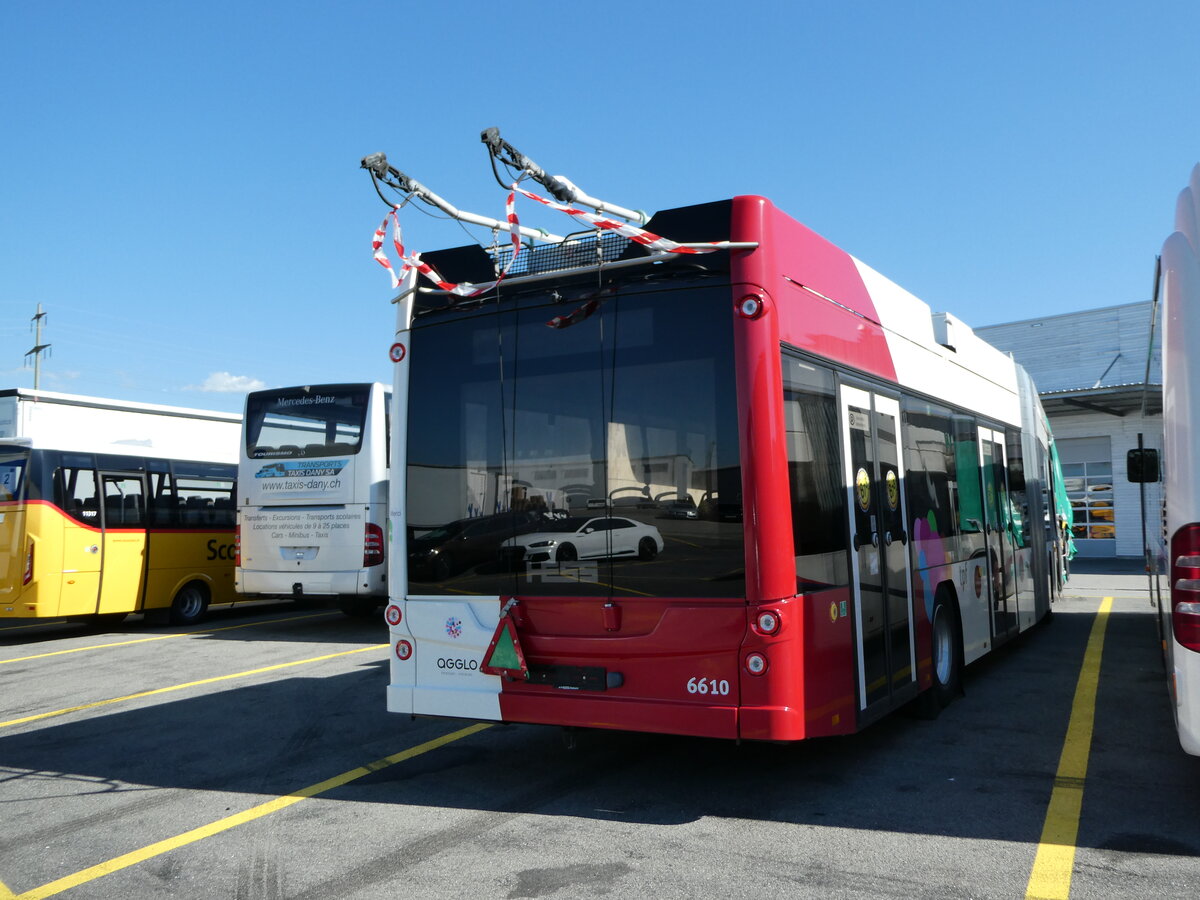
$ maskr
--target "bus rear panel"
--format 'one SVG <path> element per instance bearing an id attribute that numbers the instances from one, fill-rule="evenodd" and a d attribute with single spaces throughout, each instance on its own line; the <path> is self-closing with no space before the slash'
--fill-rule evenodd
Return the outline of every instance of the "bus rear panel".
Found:
<path id="1" fill-rule="evenodd" d="M 386 523 L 387 471 L 386 392 L 381 384 L 329 384 L 253 392 L 248 394 L 239 473 L 237 590 L 243 594 L 267 597 L 335 597 L 367 599 L 385 597 L 384 528 Z"/>
<path id="2" fill-rule="evenodd" d="M 540 275 L 537 256 L 484 302 L 409 292 L 398 303 L 392 495 L 389 710 L 403 713 L 763 740 L 792 740 L 851 732 L 942 685 L 945 647 L 955 645 L 951 668 L 981 657 L 1041 619 L 1049 609 L 1053 554 L 1042 497 L 1048 438 L 1035 393 L 1011 361 L 954 320 L 954 339 L 936 340 L 937 320 L 925 305 L 755 196 L 659 213 L 646 228 L 677 240 L 757 242 L 757 247 L 577 275 Z M 423 256 L 450 281 L 475 277 L 468 248 Z M 581 249 L 579 257 L 626 263 L 645 251 L 604 241 Z"/>

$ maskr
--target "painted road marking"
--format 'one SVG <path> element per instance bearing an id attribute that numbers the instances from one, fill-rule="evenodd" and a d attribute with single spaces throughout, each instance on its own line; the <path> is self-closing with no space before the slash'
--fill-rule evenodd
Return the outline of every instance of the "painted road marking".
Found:
<path id="1" fill-rule="evenodd" d="M 259 668 L 136 693 L 119 697 L 102 700 L 71 707 L 0 722 L 0 728 L 31 722 L 126 701 L 182 690 L 187 688 L 205 685 L 268 672 L 368 651 L 387 648 L 388 644 L 377 644 L 364 647 Z"/>
<path id="2" fill-rule="evenodd" d="M 489 723 L 479 723 L 448 734 L 348 771 L 329 779 L 178 835 L 117 857 L 17 895 L 13 900 L 40 900 L 144 861 L 286 808 L 299 802 L 353 782 L 367 775 L 421 755 L 491 727 Z"/>
<path id="3" fill-rule="evenodd" d="M 98 650 L 195 635 L 215 633 L 267 624 L 274 624 L 295 621 L 317 617 L 335 615 L 333 611 L 279 619 L 275 619 L 210 629 L 159 635 L 126 641 L 61 650 L 0 661 L 0 665 L 93 650 Z"/>
<path id="4" fill-rule="evenodd" d="M 1069 722 L 1039 845 L 1025 894 L 1026 900 L 1065 900 L 1069 897 L 1080 817 L 1094 723 L 1096 700 L 1104 638 L 1113 599 L 1107 596 L 1102 602 L 1092 626 L 1078 680 Z"/>
<path id="5" fill-rule="evenodd" d="M 15 896 L 9 888 L 2 882 L 0 882 L 0 900 L 15 900 Z"/>

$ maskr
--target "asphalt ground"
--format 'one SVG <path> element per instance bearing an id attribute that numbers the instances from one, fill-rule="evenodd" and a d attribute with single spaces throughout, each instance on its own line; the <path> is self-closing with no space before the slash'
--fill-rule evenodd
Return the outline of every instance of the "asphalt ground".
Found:
<path id="1" fill-rule="evenodd" d="M 1067 597 L 1054 604 L 1055 617 L 965 672 L 964 695 L 932 722 L 899 713 L 854 736 L 789 746 L 745 744 L 626 733 L 580 732 L 569 750 L 559 729 L 406 718 L 385 713 L 386 629 L 327 609 L 300 610 L 288 605 L 215 612 L 201 625 L 179 630 L 131 620 L 117 631 L 95 632 L 72 624 L 0 629 L 0 896 L 265 898 L 524 897 L 810 897 L 999 898 L 1052 896 L 1190 898 L 1200 897 L 1200 760 L 1183 754 L 1175 738 L 1145 577 L 1138 566 L 1077 562 Z M 1088 670 L 1096 693 L 1087 703 Z"/>

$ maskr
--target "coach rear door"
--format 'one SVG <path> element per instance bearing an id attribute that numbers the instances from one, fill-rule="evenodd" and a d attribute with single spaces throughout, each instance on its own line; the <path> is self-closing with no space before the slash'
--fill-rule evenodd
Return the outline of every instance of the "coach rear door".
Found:
<path id="1" fill-rule="evenodd" d="M 906 517 L 904 506 L 899 401 L 894 397 L 843 384 L 840 392 L 845 480 L 847 484 L 857 652 L 857 679 L 860 722 L 877 716 L 914 696 L 916 689 Z"/>

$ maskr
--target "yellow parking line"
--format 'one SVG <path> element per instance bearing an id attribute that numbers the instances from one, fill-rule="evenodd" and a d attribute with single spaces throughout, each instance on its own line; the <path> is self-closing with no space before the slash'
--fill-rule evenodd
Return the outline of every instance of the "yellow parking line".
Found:
<path id="1" fill-rule="evenodd" d="M 331 611 L 281 619 L 268 620 L 264 622 L 255 622 L 217 628 L 178 633 L 174 633 L 99 645 L 94 645 L 50 652 L 5 660 L 0 660 L 0 665 L 93 650 L 97 650 L 201 634 L 215 633 L 266 624 L 282 623 L 322 616 L 329 616 L 335 614 Z"/>
<path id="2" fill-rule="evenodd" d="M 13 900 L 40 900 L 181 847 L 255 820 L 309 798 L 314 797 L 357 780 L 367 775 L 418 756 L 491 727 L 488 723 L 478 723 L 348 771 L 334 777 L 235 814 L 120 856 L 20 894 Z"/>
<path id="3" fill-rule="evenodd" d="M 1065 900 L 1069 897 L 1082 803 L 1093 731 L 1096 700 L 1104 638 L 1113 598 L 1107 596 L 1102 602 L 1091 629 L 1077 685 L 1068 726 L 1041 837 L 1025 895 L 1026 900 Z"/>
<path id="4" fill-rule="evenodd" d="M 136 693 L 119 697 L 102 700 L 71 707 L 0 722 L 1 728 L 63 715 L 70 713 L 141 698 L 268 672 L 357 653 L 386 648 L 389 644 L 378 644 L 259 668 Z"/>
<path id="5" fill-rule="evenodd" d="M 15 900 L 15 896 L 9 888 L 2 882 L 0 882 L 0 900 Z"/>

